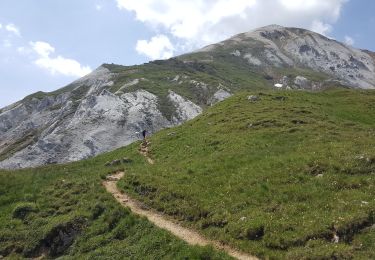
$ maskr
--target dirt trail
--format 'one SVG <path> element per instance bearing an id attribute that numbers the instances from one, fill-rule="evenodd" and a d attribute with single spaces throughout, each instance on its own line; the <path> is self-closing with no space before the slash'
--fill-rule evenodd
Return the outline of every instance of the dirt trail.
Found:
<path id="1" fill-rule="evenodd" d="M 154 164 L 154 160 L 149 156 L 149 151 L 150 141 L 149 141 L 146 139 L 144 139 L 141 144 L 140 147 L 139 151 L 140 153 L 141 154 L 146 158 L 149 164 Z"/>
<path id="2" fill-rule="evenodd" d="M 107 191 L 111 193 L 121 205 L 130 208 L 132 212 L 138 215 L 146 217 L 148 220 L 160 228 L 164 229 L 170 232 L 174 235 L 191 245 L 196 245 L 203 246 L 210 245 L 218 250 L 222 250 L 231 256 L 238 259 L 249 260 L 254 260 L 258 258 L 238 251 L 232 248 L 217 241 L 210 240 L 205 238 L 198 233 L 190 229 L 184 227 L 168 219 L 164 216 L 157 212 L 153 210 L 147 209 L 138 201 L 131 198 L 126 194 L 120 192 L 120 191 L 117 187 L 117 182 L 124 176 L 124 172 L 120 172 L 113 175 L 107 177 L 107 178 L 103 183 Z"/>

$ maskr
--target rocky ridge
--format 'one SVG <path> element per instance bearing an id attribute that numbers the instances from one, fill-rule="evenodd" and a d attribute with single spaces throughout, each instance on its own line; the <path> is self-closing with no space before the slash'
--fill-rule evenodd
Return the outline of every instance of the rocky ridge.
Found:
<path id="1" fill-rule="evenodd" d="M 276 25 L 272 25 L 257 29 L 253 31 L 237 35 L 223 42 L 208 46 L 198 51 L 199 52 L 215 53 L 219 50 L 223 50 L 240 59 L 244 59 L 250 64 L 261 69 L 268 67 L 289 68 L 293 68 L 297 67 L 311 69 L 317 72 L 324 73 L 335 79 L 340 80 L 342 84 L 358 88 L 371 89 L 375 88 L 375 56 L 373 52 L 356 49 L 352 47 L 339 42 L 314 32 L 298 28 L 288 28 Z"/>

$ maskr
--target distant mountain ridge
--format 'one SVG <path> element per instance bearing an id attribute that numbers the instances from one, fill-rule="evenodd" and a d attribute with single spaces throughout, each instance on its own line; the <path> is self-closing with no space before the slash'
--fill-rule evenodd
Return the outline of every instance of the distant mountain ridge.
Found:
<path id="1" fill-rule="evenodd" d="M 123 66 L 111 64 L 104 64 L 90 74 L 59 90 L 49 93 L 38 92 L 0 110 L 0 168 L 22 168 L 54 163 L 62 163 L 84 159 L 128 144 L 140 138 L 139 132 L 146 128 L 151 134 L 163 128 L 180 124 L 200 114 L 202 110 L 224 99 L 241 90 L 254 90 L 275 88 L 318 90 L 333 86 L 342 86 L 369 89 L 375 88 L 375 53 L 368 51 L 358 50 L 313 32 L 297 28 L 287 28 L 273 25 L 237 35 L 225 41 L 208 46 L 198 51 L 167 60 L 155 61 L 137 66 Z"/>

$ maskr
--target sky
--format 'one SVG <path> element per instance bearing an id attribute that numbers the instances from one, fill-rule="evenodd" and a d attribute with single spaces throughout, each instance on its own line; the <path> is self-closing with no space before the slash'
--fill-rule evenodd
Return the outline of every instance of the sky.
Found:
<path id="1" fill-rule="evenodd" d="M 375 50 L 375 1 L 371 0 L 52 0 L 0 0 L 0 108 L 17 101 L 28 95 L 38 91 L 49 92 L 60 88 L 85 75 L 104 63 L 127 65 L 141 64 L 156 59 L 164 59 L 197 49 L 212 43 L 224 40 L 233 35 L 271 24 L 309 29 L 361 49 Z"/>

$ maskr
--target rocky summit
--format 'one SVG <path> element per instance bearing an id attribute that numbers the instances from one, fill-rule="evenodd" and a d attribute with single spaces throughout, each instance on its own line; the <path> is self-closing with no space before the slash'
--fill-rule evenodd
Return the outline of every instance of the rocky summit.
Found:
<path id="1" fill-rule="evenodd" d="M 159 60 L 136 66 L 125 66 L 110 64 L 104 64 L 88 75 L 63 88 L 50 93 L 38 92 L 0 110 L 0 168 L 13 169 L 80 160 L 121 147 L 141 138 L 140 132 L 145 129 L 150 133 L 182 123 L 199 115 L 205 108 L 223 100 L 240 90 L 259 90 L 273 88 L 317 90 L 337 86 L 368 89 L 375 88 L 375 56 L 373 52 L 356 49 L 308 30 L 271 25 L 249 32 L 237 35 L 227 40 L 181 56 L 167 60 Z"/>
<path id="2" fill-rule="evenodd" d="M 260 68 L 275 67 L 293 68 L 297 67 L 311 69 L 317 72 L 325 73 L 334 79 L 340 80 L 342 84 L 357 88 L 372 89 L 375 85 L 375 64 L 374 53 L 367 51 L 359 50 L 316 33 L 304 29 L 296 28 L 286 28 L 276 25 L 272 25 L 249 32 L 237 35 L 223 42 L 205 47 L 198 52 L 213 52 L 223 49 L 230 51 L 233 56 L 244 59 L 249 63 Z"/>

